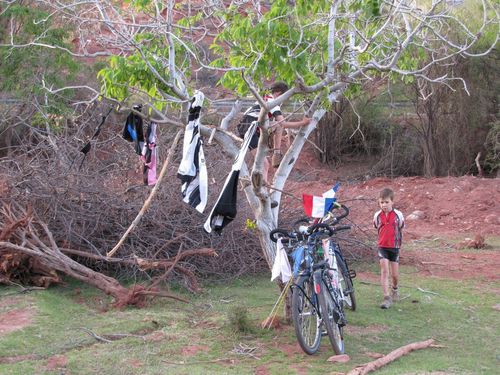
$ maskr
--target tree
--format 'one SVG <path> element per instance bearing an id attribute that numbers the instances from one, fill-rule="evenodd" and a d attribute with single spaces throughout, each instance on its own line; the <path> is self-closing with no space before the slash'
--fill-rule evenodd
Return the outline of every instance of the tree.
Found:
<path id="1" fill-rule="evenodd" d="M 306 139 L 332 104 L 342 97 L 354 95 L 364 82 L 376 78 L 401 79 L 408 84 L 417 79 L 446 85 L 453 81 L 466 82 L 450 74 L 434 76 L 431 67 L 444 66 L 455 56 L 470 57 L 487 54 L 495 47 L 499 37 L 498 6 L 486 0 L 465 2 L 461 7 L 444 0 L 425 1 L 405 0 L 380 1 L 376 0 L 305 0 L 247 1 L 238 6 L 215 0 L 209 3 L 148 0 L 135 0 L 118 3 L 110 1 L 62 3 L 32 0 L 34 5 L 47 9 L 50 18 L 62 17 L 73 26 L 78 37 L 77 49 L 70 50 L 60 45 L 45 46 L 66 51 L 75 56 L 109 55 L 108 66 L 99 72 L 102 85 L 100 89 L 85 87 L 97 100 L 101 95 L 126 104 L 138 98 L 146 102 L 151 116 L 160 124 L 182 127 L 190 95 L 196 87 L 196 81 L 190 78 L 192 73 L 200 70 L 221 73 L 220 83 L 241 95 L 251 93 L 262 107 L 258 125 L 263 129 L 254 164 L 250 172 L 250 183 L 243 189 L 253 208 L 263 252 L 270 267 L 274 258 L 274 247 L 268 237 L 269 232 L 277 226 L 279 208 L 271 209 L 270 200 L 280 200 L 282 190 Z M 300 131 L 276 172 L 270 188 L 264 186 L 262 172 L 267 149 L 267 110 L 296 95 L 310 103 L 307 112 L 313 119 L 310 125 Z M 290 90 L 273 101 L 265 103 L 260 93 L 265 82 L 272 79 L 284 80 L 293 85 Z M 213 137 L 228 154 L 234 155 L 239 148 L 234 138 L 221 129 Z M 476 7 L 482 15 L 471 25 L 468 19 L 467 7 Z M 470 51 L 487 34 L 490 38 L 488 44 L 474 54 Z M 165 108 L 181 108 L 180 115 L 165 112 Z M 424 66 L 419 66 L 418 62 L 425 54 L 431 57 Z M 22 47 L 12 42 L 0 44 L 4 48 Z M 206 50 L 206 40 L 213 40 L 210 51 Z M 22 46 L 43 45 L 35 40 Z M 87 40 L 95 41 L 91 50 Z M 96 42 L 101 45 L 96 51 Z"/>

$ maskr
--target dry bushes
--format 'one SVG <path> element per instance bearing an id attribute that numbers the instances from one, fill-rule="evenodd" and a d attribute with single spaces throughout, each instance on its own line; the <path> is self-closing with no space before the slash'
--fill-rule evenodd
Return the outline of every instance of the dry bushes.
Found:
<path id="1" fill-rule="evenodd" d="M 193 249 L 214 248 L 218 257 L 202 257 L 192 256 L 182 259 L 168 275 L 168 281 L 174 279 L 189 287 L 192 283 L 192 276 L 215 276 L 223 279 L 267 268 L 256 236 L 246 231 L 243 222 L 250 216 L 243 193 L 237 219 L 225 229 L 222 237 L 209 236 L 201 229 L 207 213 L 202 215 L 181 201 L 180 182 L 175 176 L 181 154 L 179 150 L 155 199 L 138 226 L 129 236 L 117 254 L 123 262 L 110 262 L 102 258 L 117 242 L 139 211 L 151 188 L 142 185 L 141 164 L 131 145 L 120 137 L 125 115 L 112 115 L 104 125 L 101 133 L 84 160 L 80 150 L 94 131 L 95 126 L 100 122 L 100 112 L 107 112 L 106 108 L 97 109 L 83 113 L 78 120 L 54 132 L 50 129 L 30 128 L 22 142 L 8 157 L 0 160 L 0 179 L 8 184 L 8 194 L 2 194 L 2 205 L 14 200 L 22 207 L 32 207 L 51 232 L 57 246 L 82 252 L 82 256 L 73 255 L 83 264 L 97 271 L 110 273 L 122 278 L 148 279 L 163 274 L 164 270 L 141 268 L 135 260 L 162 261 L 175 259 L 178 253 Z M 216 198 L 230 168 L 231 158 L 221 157 L 219 147 L 204 146 L 209 170 L 210 188 L 209 208 Z M 158 144 L 161 168 L 173 135 L 166 127 L 160 127 Z"/>

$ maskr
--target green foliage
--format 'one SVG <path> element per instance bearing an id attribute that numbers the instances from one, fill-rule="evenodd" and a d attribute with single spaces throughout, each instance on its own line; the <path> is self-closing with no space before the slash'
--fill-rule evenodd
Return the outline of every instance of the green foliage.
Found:
<path id="1" fill-rule="evenodd" d="M 152 0 L 124 0 L 124 3 L 129 4 L 130 4 L 134 7 L 139 11 L 148 9 L 152 4 Z"/>
<path id="2" fill-rule="evenodd" d="M 255 230 L 257 229 L 256 220 L 252 220 L 248 218 L 247 217 L 245 224 L 246 229 L 251 230 Z"/>
<path id="3" fill-rule="evenodd" d="M 230 8 L 223 16 L 226 22 L 226 29 L 218 35 L 211 47 L 212 51 L 222 57 L 212 62 L 212 66 L 218 67 L 227 66 L 245 68 L 245 71 L 261 88 L 266 81 L 274 79 L 283 80 L 290 84 L 296 82 L 298 77 L 302 77 L 306 84 L 315 84 L 325 75 L 328 46 L 328 28 L 330 20 L 330 1 L 316 1 L 298 0 L 292 3 L 285 0 L 272 2 L 270 10 L 262 15 L 254 15 L 251 11 L 243 12 L 235 7 Z M 349 44 L 349 23 L 354 22 L 356 27 L 364 31 L 367 39 L 373 36 L 374 40 L 367 47 L 365 51 L 351 56 L 348 51 L 344 60 L 335 67 L 335 71 L 338 76 L 348 75 L 353 69 L 353 65 L 360 66 L 368 64 L 371 60 L 390 55 L 396 50 L 400 43 L 401 36 L 391 32 L 375 33 L 385 20 L 381 18 L 380 0 L 355 0 L 347 3 L 342 2 L 338 4 L 338 14 L 342 16 L 336 18 L 335 27 L 338 32 L 334 44 L 335 56 L 339 56 L 342 49 Z M 220 81 L 223 86 L 235 90 L 243 96 L 248 91 L 240 72 L 234 70 L 225 73 Z M 403 51 L 397 68 L 410 70 L 415 68 L 421 51 L 414 46 L 413 50 Z M 375 78 L 387 74 L 373 69 L 365 72 Z M 359 91 L 359 86 L 347 94 L 353 96 Z M 352 22 L 349 14 L 357 14 L 356 18 Z M 223 45 L 230 45 L 229 52 Z M 409 82 L 412 78 L 404 78 Z"/>
<path id="4" fill-rule="evenodd" d="M 328 1 L 318 1 L 314 2 L 299 0 L 292 7 L 287 0 L 280 0 L 272 3 L 270 10 L 260 16 L 250 12 L 241 12 L 235 7 L 230 7 L 223 16 L 227 24 L 225 30 L 218 35 L 211 47 L 212 51 L 222 55 L 220 59 L 213 61 L 212 66 L 224 66 L 245 67 L 248 74 L 257 78 L 260 83 L 277 77 L 281 80 L 292 83 L 298 75 L 302 76 L 309 85 L 318 81 L 315 72 L 324 72 L 324 64 L 327 48 L 326 34 L 322 31 L 327 22 L 328 6 Z M 222 77 L 221 82 L 224 86 L 235 90 L 241 94 L 245 94 L 247 89 L 239 71 L 229 71 Z M 319 14 L 320 21 L 316 23 L 307 23 Z M 226 43 L 232 47 L 227 54 L 222 46 Z"/>
<path id="5" fill-rule="evenodd" d="M 13 22 L 18 25 L 12 40 L 13 44 L 22 45 L 34 42 L 38 44 L 19 48 L 0 47 L 0 88 L 20 97 L 25 97 L 29 94 L 40 94 L 40 81 L 44 79 L 46 86 L 58 85 L 66 80 L 71 79 L 78 70 L 79 66 L 68 53 L 60 49 L 50 49 L 40 45 L 56 46 L 62 48 L 70 48 L 69 40 L 69 30 L 65 27 L 52 25 L 52 20 L 47 13 L 34 7 L 18 5 L 12 5 L 0 14 L 0 26 L 8 22 Z M 9 29 L 0 30 L 0 40 L 4 43 L 10 42 Z"/>
<path id="6" fill-rule="evenodd" d="M 485 161 L 485 168 L 488 172 L 492 174 L 500 172 L 500 121 L 496 121 L 496 122 L 492 124 L 490 129 L 487 135 L 485 143 L 486 152 Z"/>
<path id="7" fill-rule="evenodd" d="M 50 94 L 43 86 L 50 87 L 58 87 L 75 78 L 76 74 L 80 69 L 80 65 L 64 49 L 70 49 L 70 29 L 62 23 L 55 23 L 48 13 L 33 6 L 25 6 L 17 4 L 7 7 L 0 15 L 0 42 L 6 44 L 11 43 L 21 47 L 0 47 L 0 90 L 13 98 L 20 98 L 24 100 L 29 100 L 34 97 L 38 97 L 38 102 L 43 103 L 43 113 L 37 113 L 33 119 L 33 126 L 49 127 L 53 130 L 60 131 L 63 124 L 61 116 L 70 110 L 65 99 L 70 98 L 74 94 L 73 90 L 66 90 L 62 96 Z M 17 25 L 15 29 L 7 28 L 2 28 L 2 25 L 11 24 Z M 50 48 L 46 46 L 57 47 L 59 48 Z"/>
<path id="8" fill-rule="evenodd" d="M 252 333 L 255 331 L 255 327 L 252 324 L 249 319 L 248 312 L 248 308 L 245 306 L 236 306 L 228 311 L 228 319 L 229 325 L 232 330 L 237 333 Z"/>
<path id="9" fill-rule="evenodd" d="M 113 56 L 108 59 L 108 65 L 99 71 L 97 76 L 101 83 L 101 90 L 105 95 L 121 101 L 125 100 L 138 90 L 148 97 L 158 110 L 164 109 L 167 104 L 163 97 L 164 93 L 175 96 L 172 86 L 172 75 L 169 68 L 169 47 L 165 40 L 150 33 L 141 33 L 136 35 L 136 42 L 141 45 L 141 50 L 127 56 Z M 190 77 L 190 63 L 185 54 L 182 46 L 175 44 L 176 69 L 183 72 L 185 77 Z M 154 70 L 160 75 L 164 82 L 155 75 Z"/>

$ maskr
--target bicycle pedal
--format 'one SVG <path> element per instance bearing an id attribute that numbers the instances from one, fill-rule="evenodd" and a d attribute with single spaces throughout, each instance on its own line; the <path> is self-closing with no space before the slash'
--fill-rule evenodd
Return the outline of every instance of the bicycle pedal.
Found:
<path id="1" fill-rule="evenodd" d="M 338 325 L 342 327 L 347 325 L 347 320 L 344 318 L 340 318 L 337 322 Z"/>
<path id="2" fill-rule="evenodd" d="M 354 270 L 349 270 L 349 272 L 348 273 L 350 278 L 352 279 L 356 278 L 356 271 Z"/>

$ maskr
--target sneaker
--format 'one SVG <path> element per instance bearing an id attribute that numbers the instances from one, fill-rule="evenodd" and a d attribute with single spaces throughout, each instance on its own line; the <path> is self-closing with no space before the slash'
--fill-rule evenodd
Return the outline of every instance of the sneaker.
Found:
<path id="1" fill-rule="evenodd" d="M 271 163 L 273 167 L 274 168 L 278 168 L 283 158 L 283 155 L 280 153 L 273 153 L 272 160 L 271 158 Z"/>
<path id="2" fill-rule="evenodd" d="M 392 300 L 390 296 L 385 296 L 383 302 L 380 306 L 380 308 L 384 309 L 388 309 L 391 305 L 392 304 Z"/>
<path id="3" fill-rule="evenodd" d="M 399 289 L 397 288 L 392 288 L 392 290 L 391 297 L 394 302 L 396 302 L 400 300 L 400 298 Z"/>

